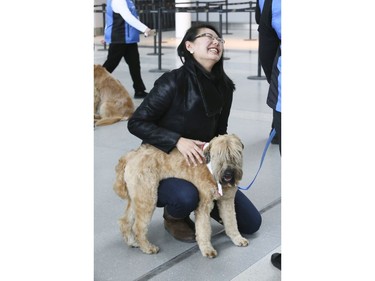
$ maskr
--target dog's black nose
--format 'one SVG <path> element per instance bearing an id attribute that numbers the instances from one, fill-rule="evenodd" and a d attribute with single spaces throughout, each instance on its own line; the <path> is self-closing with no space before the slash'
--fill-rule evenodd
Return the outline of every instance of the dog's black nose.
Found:
<path id="1" fill-rule="evenodd" d="M 233 181 L 234 179 L 234 171 L 232 170 L 226 170 L 223 175 L 223 182 L 229 183 Z"/>

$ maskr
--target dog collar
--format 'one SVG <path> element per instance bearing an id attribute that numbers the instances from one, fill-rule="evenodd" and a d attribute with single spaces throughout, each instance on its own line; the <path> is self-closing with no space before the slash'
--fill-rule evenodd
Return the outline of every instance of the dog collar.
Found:
<path id="1" fill-rule="evenodd" d="M 218 192 L 222 197 L 223 195 L 222 186 L 218 181 L 217 184 L 218 188 Z M 209 164 L 206 164 L 211 174 L 213 174 L 212 170 L 211 163 L 207 163 Z"/>
<path id="2" fill-rule="evenodd" d="M 218 188 L 218 192 L 222 197 L 223 195 L 222 186 L 218 181 L 217 184 Z M 209 169 L 210 173 L 213 175 L 211 164 L 210 162 L 206 164 L 208 169 Z M 209 144 L 207 141 L 203 146 L 202 150 L 204 150 Z"/>

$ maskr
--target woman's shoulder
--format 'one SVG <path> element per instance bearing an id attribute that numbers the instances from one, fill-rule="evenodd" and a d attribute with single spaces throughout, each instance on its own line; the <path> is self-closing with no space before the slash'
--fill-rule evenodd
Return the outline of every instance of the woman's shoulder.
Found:
<path id="1" fill-rule="evenodd" d="M 180 77 L 184 77 L 186 75 L 186 71 L 184 66 L 179 67 L 181 68 L 174 69 L 170 71 L 164 73 L 157 79 L 155 83 L 157 83 L 169 81 L 174 82 L 172 81 L 177 81 Z"/>

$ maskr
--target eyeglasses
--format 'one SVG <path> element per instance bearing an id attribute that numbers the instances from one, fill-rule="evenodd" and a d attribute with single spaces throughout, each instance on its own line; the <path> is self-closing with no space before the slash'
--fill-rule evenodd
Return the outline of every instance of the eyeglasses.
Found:
<path id="1" fill-rule="evenodd" d="M 201 37 L 205 37 L 209 38 L 209 39 L 212 43 L 214 39 L 215 40 L 216 39 L 219 43 L 224 44 L 225 42 L 225 40 L 224 39 L 219 37 L 215 37 L 215 36 L 209 33 L 204 33 L 197 35 L 194 39 L 200 38 Z"/>

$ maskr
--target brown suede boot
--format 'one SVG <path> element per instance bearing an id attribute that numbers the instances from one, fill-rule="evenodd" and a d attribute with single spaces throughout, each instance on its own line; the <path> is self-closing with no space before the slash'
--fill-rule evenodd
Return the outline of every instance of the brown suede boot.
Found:
<path id="1" fill-rule="evenodd" d="M 195 237 L 195 226 L 193 221 L 188 217 L 182 219 L 178 219 L 173 217 L 169 215 L 165 206 L 163 215 L 164 219 L 164 226 L 167 231 L 176 239 L 183 242 L 187 242 L 189 243 L 196 242 Z"/>

